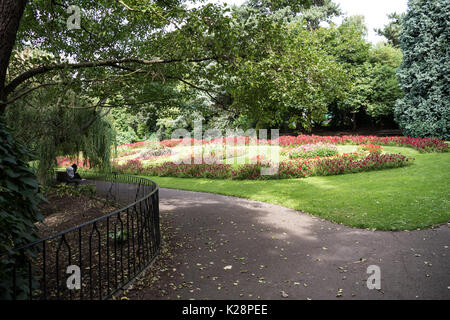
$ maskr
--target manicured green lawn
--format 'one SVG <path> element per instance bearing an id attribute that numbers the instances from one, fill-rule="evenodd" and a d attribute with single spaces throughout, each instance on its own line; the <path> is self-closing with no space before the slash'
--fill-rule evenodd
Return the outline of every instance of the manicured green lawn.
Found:
<path id="1" fill-rule="evenodd" d="M 410 148 L 390 147 L 384 147 L 383 150 L 390 153 L 399 153 L 416 158 L 412 165 L 401 168 L 325 177 L 312 177 L 303 179 L 287 180 L 251 181 L 221 180 L 182 178 L 158 177 L 150 177 L 164 188 L 172 188 L 229 195 L 277 204 L 298 210 L 336 222 L 355 227 L 385 230 L 412 230 L 450 221 L 450 153 L 440 154 L 436 153 L 422 154 Z M 353 146 L 344 146 L 348 149 L 343 152 L 351 152 Z"/>

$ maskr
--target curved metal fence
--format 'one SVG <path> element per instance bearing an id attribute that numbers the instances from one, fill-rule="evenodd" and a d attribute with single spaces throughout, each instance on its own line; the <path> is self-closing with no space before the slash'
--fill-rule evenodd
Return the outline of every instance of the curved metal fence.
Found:
<path id="1" fill-rule="evenodd" d="M 95 184 L 99 195 L 124 206 L 120 209 L 67 230 L 16 249 L 15 254 L 0 258 L 13 259 L 14 265 L 10 279 L 13 290 L 13 299 L 34 299 L 38 300 L 55 299 L 65 300 L 88 299 L 107 299 L 127 284 L 149 265 L 156 256 L 160 247 L 159 203 L 159 186 L 150 179 L 134 176 L 111 174 L 90 174 L 88 183 Z M 25 256 L 24 251 L 31 248 L 37 253 L 33 256 Z"/>

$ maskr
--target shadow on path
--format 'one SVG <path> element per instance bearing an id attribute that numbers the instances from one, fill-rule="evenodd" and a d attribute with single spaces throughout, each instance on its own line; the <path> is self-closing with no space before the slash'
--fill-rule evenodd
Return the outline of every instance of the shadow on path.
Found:
<path id="1" fill-rule="evenodd" d="M 450 229 L 448 224 L 432 230 L 392 232 L 371 231 L 346 227 L 290 209 L 275 205 L 226 196 L 177 190 L 161 189 L 160 194 L 161 219 L 166 236 L 163 253 L 147 276 L 143 276 L 126 295 L 130 298 L 139 299 L 225 299 L 230 300 L 249 299 L 450 299 Z M 378 265 L 381 270 L 381 290 L 368 290 L 366 283 L 369 276 L 366 272 L 369 265 Z"/>

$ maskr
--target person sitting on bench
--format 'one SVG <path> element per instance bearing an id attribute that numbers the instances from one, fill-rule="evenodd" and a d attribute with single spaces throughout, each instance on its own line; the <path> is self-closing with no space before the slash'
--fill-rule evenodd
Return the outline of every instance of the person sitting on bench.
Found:
<path id="1" fill-rule="evenodd" d="M 82 180 L 80 175 L 76 172 L 77 170 L 77 166 L 78 165 L 74 164 L 73 165 L 66 168 L 66 172 L 70 179 L 73 179 Z"/>
<path id="2" fill-rule="evenodd" d="M 75 164 L 72 165 L 74 175 L 74 179 L 78 179 L 83 180 L 79 174 L 77 172 L 77 165 Z"/>
<path id="3" fill-rule="evenodd" d="M 74 178 L 74 171 L 72 166 L 70 166 L 66 168 L 66 172 L 69 178 L 72 179 Z"/>

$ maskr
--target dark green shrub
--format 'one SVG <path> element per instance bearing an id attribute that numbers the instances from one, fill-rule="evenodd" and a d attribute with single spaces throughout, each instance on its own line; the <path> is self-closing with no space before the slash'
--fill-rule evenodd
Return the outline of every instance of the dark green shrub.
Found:
<path id="1" fill-rule="evenodd" d="M 92 197 L 96 195 L 96 189 L 95 185 L 81 185 L 77 187 L 75 187 L 64 183 L 58 185 L 53 188 L 55 192 L 59 197 L 70 196 L 77 197 L 81 196 L 85 196 Z"/>
<path id="2" fill-rule="evenodd" d="M 0 124 L 0 254 L 4 254 L 0 259 L 0 299 L 13 299 L 12 269 L 16 268 L 16 298 L 23 299 L 29 296 L 27 260 L 35 256 L 36 250 L 26 249 L 22 251 L 23 256 L 11 249 L 22 246 L 38 239 L 38 237 L 34 223 L 43 219 L 38 210 L 38 203 L 44 199 L 40 194 L 37 180 L 27 162 L 31 157 L 24 148 L 16 143 L 1 121 Z"/>

